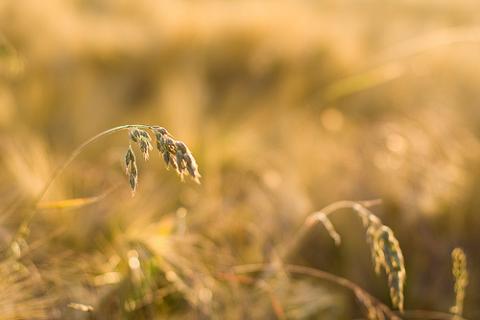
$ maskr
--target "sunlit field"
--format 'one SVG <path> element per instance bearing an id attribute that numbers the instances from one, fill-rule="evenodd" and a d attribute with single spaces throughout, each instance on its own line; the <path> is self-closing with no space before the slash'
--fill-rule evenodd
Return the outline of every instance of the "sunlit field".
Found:
<path id="1" fill-rule="evenodd" d="M 475 1 L 373 1 L 300 1 L 6 0 L 0 2 L 0 320 L 82 319 L 356 319 L 377 320 L 420 319 L 443 320 L 480 319 L 480 5 Z"/>

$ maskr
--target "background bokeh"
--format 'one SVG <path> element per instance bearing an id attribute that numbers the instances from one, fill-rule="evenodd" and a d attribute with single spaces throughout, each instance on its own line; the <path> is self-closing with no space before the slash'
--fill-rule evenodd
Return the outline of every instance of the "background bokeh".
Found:
<path id="1" fill-rule="evenodd" d="M 318 281 L 272 276 L 266 289 L 221 275 L 235 265 L 269 262 L 282 251 L 284 242 L 293 237 L 309 213 L 338 200 L 382 199 L 383 203 L 372 210 L 394 231 L 404 252 L 407 273 L 406 308 L 447 311 L 454 303 L 450 253 L 455 246 L 463 247 L 468 257 L 470 281 L 465 302 L 465 317 L 472 319 L 480 318 L 480 212 L 480 5 L 475 1 L 286 1 L 20 0 L 0 2 L 0 240 L 2 245 L 0 308 L 6 319 L 257 319 L 278 317 L 272 305 L 280 305 L 287 319 L 351 319 L 363 316 L 350 293 Z M 43 202 L 102 196 L 91 203 L 54 207 L 46 205 L 36 214 L 29 228 L 15 234 L 29 212 L 28 205 L 75 147 L 97 133 L 114 126 L 135 123 L 159 124 L 188 144 L 197 159 L 203 178 L 200 187 L 190 181 L 180 182 L 173 170 L 167 171 L 157 154 L 148 163 L 140 162 L 140 186 L 133 199 L 122 169 L 122 157 L 129 144 L 126 132 L 102 139 L 86 150 L 53 185 Z M 360 219 L 345 210 L 331 217 L 344 241 L 337 248 L 320 227 L 299 249 L 292 261 L 347 277 L 389 305 L 388 290 L 384 276 L 375 276 Z"/>

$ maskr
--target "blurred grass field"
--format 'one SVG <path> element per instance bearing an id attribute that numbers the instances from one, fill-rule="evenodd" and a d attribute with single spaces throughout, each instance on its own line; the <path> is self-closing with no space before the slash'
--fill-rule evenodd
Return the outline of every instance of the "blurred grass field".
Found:
<path id="1" fill-rule="evenodd" d="M 263 285 L 227 276 L 232 267 L 274 261 L 298 231 L 308 214 L 338 200 L 382 199 L 382 204 L 371 209 L 395 232 L 403 252 L 407 274 L 404 303 L 407 310 L 433 310 L 448 313 L 455 300 L 450 251 L 462 246 L 468 258 L 469 283 L 463 315 L 468 319 L 480 319 L 480 212 L 480 5 L 475 1 L 291 1 L 15 0 L 0 3 L 0 319 L 357 319 L 365 316 L 351 293 L 320 280 L 269 274 Z M 156 153 L 148 164 L 140 161 L 140 186 L 133 199 L 121 164 L 128 137 L 125 133 L 107 137 L 87 148 L 50 188 L 28 228 L 19 228 L 30 213 L 28 206 L 47 183 L 55 170 L 79 144 L 102 131 L 121 124 L 159 124 L 187 143 L 198 160 L 203 183 L 180 182 L 173 170 L 167 171 Z M 390 305 L 385 276 L 375 276 L 361 221 L 344 210 L 331 218 L 344 240 L 337 248 L 322 227 L 313 231 L 291 258 L 291 262 L 336 274 L 354 282 L 386 304 Z"/>

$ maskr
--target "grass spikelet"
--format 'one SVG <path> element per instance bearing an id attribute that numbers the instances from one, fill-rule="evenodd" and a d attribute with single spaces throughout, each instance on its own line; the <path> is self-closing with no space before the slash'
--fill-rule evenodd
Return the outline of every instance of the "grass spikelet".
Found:
<path id="1" fill-rule="evenodd" d="M 129 180 L 130 186 L 132 190 L 132 194 L 134 195 L 136 191 L 138 183 L 138 169 L 136 163 L 136 157 L 131 146 L 132 145 L 130 145 L 125 157 L 126 171 L 126 173 L 129 178 Z"/>
<path id="2" fill-rule="evenodd" d="M 129 168 L 132 162 L 135 162 L 135 155 L 132 148 L 131 149 L 131 145 L 130 145 L 125 156 L 125 160 L 126 172 L 128 176 Z"/>
<path id="3" fill-rule="evenodd" d="M 151 143 L 152 140 L 150 136 L 147 131 L 136 128 L 134 128 L 130 130 L 130 134 L 129 134 L 131 141 L 132 141 L 138 144 L 141 151 L 146 161 L 149 159 L 149 152 L 154 149 Z"/>
<path id="4" fill-rule="evenodd" d="M 178 168 L 183 178 L 183 173 L 187 173 L 198 183 L 200 183 L 199 178 L 201 177 L 199 173 L 197 164 L 192 154 L 186 145 L 186 144 L 180 141 L 176 141 L 175 145 L 176 147 L 176 160 Z"/>
<path id="5" fill-rule="evenodd" d="M 463 314 L 463 307 L 465 295 L 466 288 L 468 284 L 467 258 L 464 252 L 461 248 L 455 248 L 452 252 L 452 273 L 454 277 L 455 283 L 454 287 L 455 297 L 455 305 L 449 310 L 455 315 L 454 319 L 460 319 Z"/>

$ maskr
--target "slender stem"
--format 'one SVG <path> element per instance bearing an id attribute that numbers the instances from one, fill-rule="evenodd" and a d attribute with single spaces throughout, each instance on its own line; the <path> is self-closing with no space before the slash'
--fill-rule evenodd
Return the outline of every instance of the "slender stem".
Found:
<path id="1" fill-rule="evenodd" d="M 139 128 L 150 129 L 152 126 L 142 125 L 123 125 L 121 126 L 115 127 L 104 131 L 96 135 L 83 143 L 74 150 L 66 161 L 62 165 L 58 167 L 42 190 L 38 196 L 35 200 L 35 205 L 37 205 L 43 198 L 56 180 L 64 171 L 78 156 L 85 148 L 97 140 L 102 137 L 107 136 L 120 131 L 129 129 L 135 127 Z"/>
<path id="2" fill-rule="evenodd" d="M 393 319 L 400 318 L 391 309 L 352 281 L 321 270 L 299 265 L 287 264 L 281 266 L 285 271 L 300 275 L 308 276 L 328 281 L 351 291 L 356 295 L 356 292 L 360 292 L 374 303 L 374 305 L 380 309 L 383 313 Z M 260 272 L 266 272 L 275 271 L 275 267 L 267 264 L 252 264 L 248 265 L 238 266 L 234 268 L 234 272 L 238 274 Z"/>
<path id="3" fill-rule="evenodd" d="M 410 319 L 421 319 L 452 320 L 455 316 L 449 313 L 436 311 L 422 310 L 406 310 L 401 313 L 392 311 L 389 307 L 380 301 L 355 283 L 345 278 L 317 269 L 305 266 L 290 264 L 280 266 L 284 270 L 290 273 L 307 276 L 327 281 L 354 292 L 359 291 L 368 298 L 390 318 L 397 318 L 406 317 Z M 264 264 L 260 263 L 256 264 L 240 265 L 233 268 L 233 272 L 236 274 L 241 274 L 270 271 L 275 270 L 275 267 L 269 264 Z M 460 317 L 459 320 L 467 320 L 464 318 Z"/>
<path id="4" fill-rule="evenodd" d="M 25 219 L 19 229 L 19 232 L 27 227 L 35 215 L 38 209 L 38 205 L 45 196 L 50 189 L 53 184 L 58 178 L 65 170 L 81 153 L 84 149 L 96 141 L 101 138 L 123 130 L 127 130 L 133 128 L 151 129 L 152 126 L 140 124 L 138 125 L 124 125 L 115 127 L 104 131 L 94 136 L 88 140 L 83 143 L 74 150 L 64 163 L 57 168 L 52 175 L 36 198 L 35 197 L 32 203 L 32 209 L 29 215 Z"/>

